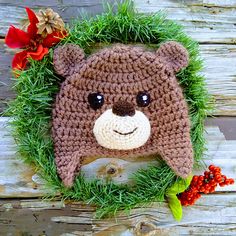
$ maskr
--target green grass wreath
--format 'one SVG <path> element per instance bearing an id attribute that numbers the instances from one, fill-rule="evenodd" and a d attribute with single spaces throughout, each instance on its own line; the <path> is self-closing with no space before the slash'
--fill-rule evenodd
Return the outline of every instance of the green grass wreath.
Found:
<path id="1" fill-rule="evenodd" d="M 65 188 L 58 176 L 54 161 L 53 144 L 51 136 L 51 114 L 55 96 L 58 92 L 63 78 L 57 75 L 53 68 L 53 53 L 55 46 L 53 46 L 41 60 L 28 59 L 28 67 L 24 70 L 18 71 L 17 77 L 14 81 L 14 89 L 17 94 L 16 99 L 9 104 L 8 114 L 14 117 L 12 124 L 14 128 L 14 136 L 17 142 L 19 151 L 23 159 L 34 167 L 46 181 L 49 188 L 56 194 L 60 193 L 61 199 L 69 199 L 77 201 L 83 201 L 97 206 L 97 217 L 114 216 L 118 210 L 129 210 L 136 206 L 140 206 L 154 201 L 161 202 L 167 198 L 176 219 L 180 219 L 182 207 L 175 195 L 186 190 L 191 179 L 185 181 L 177 177 L 173 171 L 163 162 L 158 166 L 151 166 L 146 170 L 141 169 L 131 177 L 135 184 L 131 186 L 123 184 L 119 185 L 112 182 L 102 183 L 98 180 L 87 182 L 82 175 L 78 175 L 72 188 Z M 191 121 L 191 138 L 194 150 L 195 165 L 200 162 L 205 148 L 205 141 L 203 136 L 204 128 L 204 120 L 209 110 L 209 96 L 205 87 L 204 77 L 199 74 L 203 66 L 202 61 L 199 57 L 199 47 L 197 43 L 183 32 L 182 26 L 173 21 L 166 19 L 164 14 L 160 12 L 153 14 L 141 14 L 136 12 L 129 0 L 119 5 L 115 12 L 112 6 L 108 6 L 107 12 L 89 19 L 78 19 L 68 30 L 68 35 L 58 44 L 62 45 L 70 43 L 79 45 L 89 56 L 100 44 L 107 45 L 119 42 L 125 44 L 144 44 L 148 47 L 158 48 L 161 43 L 168 41 L 176 41 L 181 43 L 188 51 L 190 59 L 188 66 L 177 74 L 177 78 L 183 89 L 184 95 L 189 107 L 189 114 Z"/>

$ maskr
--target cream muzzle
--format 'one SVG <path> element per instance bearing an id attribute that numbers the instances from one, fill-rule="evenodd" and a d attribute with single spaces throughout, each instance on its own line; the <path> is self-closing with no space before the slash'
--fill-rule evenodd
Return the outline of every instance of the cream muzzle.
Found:
<path id="1" fill-rule="evenodd" d="M 101 146 L 109 149 L 124 150 L 128 150 L 141 147 L 146 143 L 150 136 L 151 128 L 149 120 L 143 112 L 139 111 L 135 111 L 135 114 L 132 116 L 119 116 L 113 113 L 112 109 L 108 109 L 96 120 L 94 125 L 93 132 L 97 141 Z"/>

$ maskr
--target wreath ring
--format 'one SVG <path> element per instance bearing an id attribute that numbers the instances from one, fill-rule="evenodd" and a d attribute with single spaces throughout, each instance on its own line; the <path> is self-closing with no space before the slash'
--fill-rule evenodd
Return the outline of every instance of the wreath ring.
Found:
<path id="1" fill-rule="evenodd" d="M 62 78 L 55 74 L 52 63 L 53 48 L 51 48 L 48 55 L 40 61 L 30 60 L 30 65 L 28 69 L 21 72 L 15 83 L 14 87 L 18 96 L 9 106 L 8 113 L 15 117 L 12 123 L 14 130 L 14 136 L 18 144 L 19 151 L 26 162 L 33 164 L 47 182 L 52 192 L 59 193 L 63 199 L 69 199 L 83 201 L 94 204 L 98 207 L 96 212 L 98 217 L 113 215 L 119 210 L 129 210 L 135 206 L 155 201 L 164 201 L 168 191 L 174 184 L 180 181 L 170 168 L 163 162 L 158 166 L 151 166 L 146 170 L 140 170 L 132 177 L 135 183 L 132 187 L 127 185 L 119 185 L 109 182 L 105 184 L 97 180 L 86 182 L 83 176 L 78 176 L 73 187 L 69 189 L 64 187 L 57 175 L 54 161 L 53 146 L 50 134 L 52 105 L 56 94 L 59 90 Z M 61 45 L 69 43 L 77 44 L 89 55 L 99 46 L 116 43 L 131 44 L 144 44 L 148 47 L 158 48 L 160 44 L 166 41 L 178 41 L 188 50 L 190 58 L 189 65 L 177 74 L 177 78 L 183 89 L 184 95 L 189 107 L 189 113 L 191 121 L 191 138 L 193 143 L 195 163 L 199 163 L 203 154 L 205 142 L 203 135 L 204 127 L 203 123 L 209 109 L 209 96 L 205 87 L 204 77 L 198 74 L 202 68 L 202 62 L 199 56 L 198 43 L 184 33 L 182 26 L 166 18 L 164 14 L 160 12 L 150 15 L 136 13 L 130 1 L 119 5 L 116 13 L 110 6 L 106 13 L 90 19 L 77 20 L 69 32 L 69 35 L 60 42 Z M 176 193 L 180 192 L 180 188 Z M 182 190 L 186 189 L 187 185 Z"/>

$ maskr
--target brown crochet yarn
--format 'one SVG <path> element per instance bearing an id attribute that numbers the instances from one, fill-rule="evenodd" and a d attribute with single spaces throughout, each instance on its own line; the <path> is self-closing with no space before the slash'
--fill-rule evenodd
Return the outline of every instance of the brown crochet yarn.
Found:
<path id="1" fill-rule="evenodd" d="M 193 164 L 193 152 L 190 137 L 190 125 L 187 106 L 180 87 L 174 74 L 188 65 L 188 54 L 185 48 L 176 42 L 168 42 L 161 45 L 156 53 L 145 51 L 143 48 L 118 44 L 110 48 L 106 48 L 86 59 L 82 50 L 77 46 L 69 44 L 57 48 L 54 53 L 54 66 L 57 73 L 66 77 L 56 98 L 55 106 L 53 110 L 53 125 L 52 132 L 57 170 L 59 175 L 66 186 L 71 186 L 76 174 L 80 169 L 83 159 L 89 156 L 122 157 L 142 156 L 154 154 L 160 154 L 177 175 L 185 178 L 190 174 Z M 90 103 L 87 101 L 90 94 Z"/>

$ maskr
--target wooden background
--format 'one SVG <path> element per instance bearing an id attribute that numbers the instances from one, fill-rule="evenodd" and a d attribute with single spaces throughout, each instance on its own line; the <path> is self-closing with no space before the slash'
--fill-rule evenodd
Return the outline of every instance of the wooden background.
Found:
<path id="1" fill-rule="evenodd" d="M 121 213 L 117 219 L 96 220 L 93 216 L 94 207 L 78 203 L 68 203 L 59 201 L 47 202 L 40 199 L 47 190 L 42 182 L 34 171 L 20 161 L 15 151 L 16 147 L 10 133 L 10 128 L 6 126 L 8 118 L 0 118 L 0 235 L 82 235 L 113 236 L 189 235 L 236 235 L 236 185 L 222 189 L 218 189 L 217 193 L 205 196 L 199 200 L 195 206 L 184 208 L 184 217 L 180 223 L 174 221 L 166 204 L 153 203 L 150 207 L 134 209 L 129 217 Z M 133 0 L 137 11 L 147 13 L 165 10 L 170 18 L 178 21 L 185 26 L 185 31 L 200 43 L 201 55 L 205 62 L 205 68 L 203 72 L 207 79 L 207 85 L 210 92 L 214 97 L 216 102 L 216 109 L 213 114 L 217 117 L 208 119 L 206 123 L 206 133 L 208 150 L 205 155 L 207 164 L 212 163 L 220 165 L 228 177 L 236 178 L 236 120 L 234 116 L 236 116 L 236 0 L 164 0 Z M 25 18 L 24 5 L 35 9 L 48 7 L 52 7 L 67 21 L 78 16 L 79 12 L 85 11 L 92 15 L 102 11 L 102 1 L 96 0 L 38 0 L 32 1 L 0 0 L 0 109 L 4 110 L 6 102 L 13 98 L 14 94 L 11 90 L 11 81 L 10 64 L 14 53 L 4 45 L 4 37 L 10 24 L 18 26 L 21 19 Z M 83 169 L 88 170 L 96 164 L 90 163 Z M 127 168 L 121 173 L 123 177 L 131 170 Z M 119 161 L 114 164 L 133 166 L 128 163 L 123 163 Z"/>

